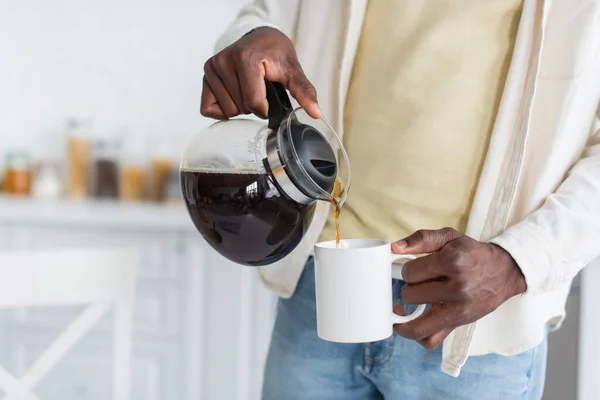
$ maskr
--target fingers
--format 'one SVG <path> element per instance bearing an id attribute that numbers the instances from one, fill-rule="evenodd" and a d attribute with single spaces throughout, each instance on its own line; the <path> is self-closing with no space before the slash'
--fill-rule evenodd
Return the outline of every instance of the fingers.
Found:
<path id="1" fill-rule="evenodd" d="M 321 113 L 317 103 L 317 95 L 316 90 L 312 84 L 305 75 L 298 61 L 295 57 L 287 60 L 279 60 L 275 62 L 264 62 L 265 74 L 265 78 L 268 80 L 282 83 L 290 93 L 292 97 L 296 99 L 301 107 L 303 107 L 310 116 L 316 119 L 321 118 Z"/>
<path id="2" fill-rule="evenodd" d="M 205 79 L 216 99 L 220 108 L 227 118 L 231 118 L 241 113 L 228 91 L 215 69 L 211 58 L 205 64 Z"/>
<path id="3" fill-rule="evenodd" d="M 212 58 L 212 62 L 213 68 L 223 83 L 229 95 L 234 102 L 240 113 L 247 114 L 249 112 L 245 106 L 243 100 L 241 88 L 235 68 L 235 64 L 233 60 L 230 52 L 223 52 Z"/>
<path id="4" fill-rule="evenodd" d="M 409 304 L 427 304 L 438 303 L 462 300 L 461 292 L 453 290 L 453 284 L 448 281 L 441 281 L 429 281 L 424 283 L 412 284 L 405 284 L 402 288 L 401 294 L 403 301 Z"/>
<path id="5" fill-rule="evenodd" d="M 444 304 L 432 304 L 430 308 L 424 314 L 412 321 L 402 324 L 394 324 L 394 331 L 406 339 L 420 341 L 444 329 L 453 328 L 453 326 L 448 326 L 449 322 L 447 306 Z"/>
<path id="6" fill-rule="evenodd" d="M 203 115 L 221 119 L 230 118 L 239 114 L 251 112 L 266 119 L 268 112 L 268 102 L 266 96 L 265 79 L 282 84 L 306 111 L 312 118 L 321 118 L 321 113 L 317 103 L 317 92 L 304 73 L 297 58 L 293 43 L 286 35 L 276 29 L 264 27 L 254 30 L 207 61 L 204 66 L 205 78 L 201 110 Z"/>
<path id="7" fill-rule="evenodd" d="M 238 52 L 231 56 L 232 60 L 226 60 L 226 57 L 230 57 L 229 53 L 220 54 L 210 59 L 205 65 L 205 78 L 223 114 L 228 118 L 244 113 L 251 112 L 265 119 L 268 114 L 268 104 L 264 79 L 283 83 L 290 93 L 312 118 L 321 118 L 321 112 L 317 104 L 316 90 L 305 75 L 297 61 L 292 62 L 292 67 L 286 68 L 270 60 L 256 61 L 250 53 Z"/>
<path id="8" fill-rule="evenodd" d="M 420 344 L 427 349 L 432 350 L 438 347 L 449 334 L 453 331 L 453 327 L 444 327 L 438 331 L 437 331 L 432 334 L 421 339 L 414 339 Z M 395 314 L 403 316 L 407 314 L 404 308 L 401 304 L 394 304 L 393 309 Z M 401 333 L 402 327 L 408 324 L 415 324 L 422 316 L 417 319 L 413 321 L 406 324 L 399 324 L 394 326 L 394 330 L 401 336 L 406 337 L 405 334 Z M 406 330 L 411 331 L 410 327 Z M 415 335 L 419 335 L 416 332 Z"/>
<path id="9" fill-rule="evenodd" d="M 396 303 L 394 304 L 393 305 L 393 312 L 398 315 L 402 316 L 406 316 L 406 311 L 402 305 L 397 303 Z"/>
<path id="10" fill-rule="evenodd" d="M 430 350 L 434 350 L 442 344 L 444 339 L 454 330 L 450 328 L 445 328 L 438 332 L 437 332 L 430 336 L 417 342 L 422 345 L 422 346 Z"/>
<path id="11" fill-rule="evenodd" d="M 203 80 L 203 88 L 202 92 L 201 101 L 200 111 L 203 116 L 216 119 L 221 120 L 227 119 L 227 117 L 219 105 L 215 95 L 209 85 L 205 77 Z"/>
<path id="12" fill-rule="evenodd" d="M 292 69 L 287 73 L 287 87 L 291 94 L 306 111 L 311 117 L 317 119 L 321 118 L 321 112 L 317 104 L 317 95 L 316 90 L 312 84 L 305 75 L 299 63 L 296 62 Z"/>
<path id="13" fill-rule="evenodd" d="M 443 263 L 442 258 L 437 252 L 430 255 L 421 257 L 405 263 L 402 268 L 402 276 L 404 281 L 410 284 L 415 284 L 445 277 L 446 276 L 443 272 Z"/>
<path id="14" fill-rule="evenodd" d="M 265 75 L 265 71 L 262 64 L 252 60 L 250 55 L 243 53 L 238 53 L 233 57 L 240 85 L 242 100 L 245 108 L 251 112 L 262 118 L 267 118 L 268 114 L 268 103 L 266 97 L 266 89 L 264 81 Z"/>
<path id="15" fill-rule="evenodd" d="M 417 254 L 422 253 L 431 253 L 439 251 L 448 243 L 463 236 L 455 230 L 451 228 L 445 228 L 437 230 L 419 230 L 404 239 L 392 244 L 392 249 L 394 253 L 401 254 L 413 253 Z"/>

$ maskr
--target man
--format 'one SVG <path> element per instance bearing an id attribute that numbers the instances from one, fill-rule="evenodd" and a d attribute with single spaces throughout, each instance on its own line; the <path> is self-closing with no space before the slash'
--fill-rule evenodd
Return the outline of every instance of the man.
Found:
<path id="1" fill-rule="evenodd" d="M 316 336 L 313 269 L 310 252 L 316 241 L 333 238 L 328 207 L 320 205 L 306 238 L 286 260 L 260 270 L 264 283 L 281 297 L 265 373 L 264 399 L 541 399 L 545 370 L 547 329 L 556 329 L 564 317 L 564 305 L 573 276 L 600 253 L 600 136 L 596 114 L 600 100 L 600 1 L 592 0 L 518 0 L 490 1 L 470 0 L 411 0 L 291 1 L 259 0 L 245 6 L 218 43 L 218 53 L 206 62 L 201 114 L 221 120 L 249 112 L 265 118 L 268 109 L 263 79 L 281 82 L 312 117 L 326 116 L 342 136 L 352 164 L 353 187 L 340 216 L 343 237 L 373 237 L 396 241 L 394 252 L 428 254 L 405 265 L 405 282 L 393 281 L 397 313 L 405 312 L 402 304 L 432 304 L 426 314 L 409 323 L 395 326 L 397 335 L 381 342 L 356 345 L 327 343 Z"/>

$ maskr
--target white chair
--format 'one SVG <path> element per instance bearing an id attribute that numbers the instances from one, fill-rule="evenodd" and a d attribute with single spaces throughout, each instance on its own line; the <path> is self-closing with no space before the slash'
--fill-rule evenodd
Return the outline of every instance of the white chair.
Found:
<path id="1" fill-rule="evenodd" d="M 0 366 L 0 387 L 5 393 L 4 400 L 41 400 L 33 392 L 33 388 L 94 325 L 106 313 L 114 307 L 114 347 L 113 394 L 115 400 L 130 400 L 132 312 L 132 306 L 139 256 L 136 251 L 126 250 L 27 250 L 16 252 L 0 252 L 0 309 L 29 306 L 59 306 L 82 304 L 88 305 L 81 313 L 32 364 L 24 376 L 17 378 Z"/>

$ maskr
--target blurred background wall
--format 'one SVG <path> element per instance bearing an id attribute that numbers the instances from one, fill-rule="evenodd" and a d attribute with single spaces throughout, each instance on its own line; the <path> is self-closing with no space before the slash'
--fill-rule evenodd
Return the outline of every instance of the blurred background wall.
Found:
<path id="1" fill-rule="evenodd" d="M 56 146 L 56 151 L 60 150 L 60 136 L 67 118 L 72 117 L 92 120 L 94 133 L 105 135 L 120 135 L 126 133 L 147 138 L 150 147 L 172 143 L 174 154 L 180 151 L 179 145 L 183 143 L 206 122 L 199 114 L 203 61 L 212 54 L 214 42 L 218 35 L 233 18 L 243 0 L 143 0 L 5 0 L 0 3 L 0 125 L 0 153 L 15 147 L 38 151 L 47 146 Z"/>

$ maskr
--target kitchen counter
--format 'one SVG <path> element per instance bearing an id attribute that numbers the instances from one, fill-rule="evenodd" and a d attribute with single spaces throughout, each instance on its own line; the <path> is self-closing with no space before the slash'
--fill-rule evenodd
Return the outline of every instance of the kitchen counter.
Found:
<path id="1" fill-rule="evenodd" d="M 47 200 L 24 197 L 12 197 L 0 196 L 0 221 L 9 222 L 61 225 L 96 227 L 131 227 L 156 230 L 173 230 L 194 232 L 194 227 L 183 204 L 171 205 L 147 202 L 141 202 L 137 203 L 95 199 L 73 200 L 65 199 Z"/>

